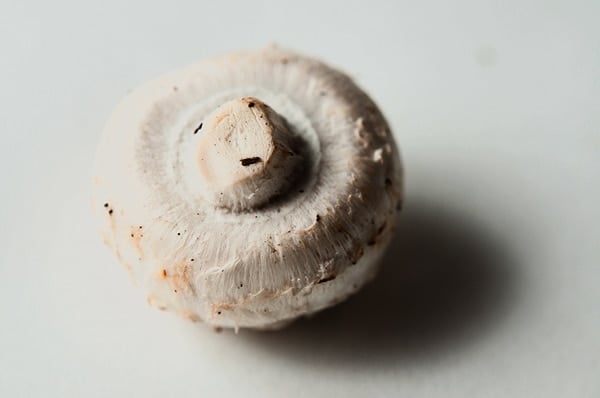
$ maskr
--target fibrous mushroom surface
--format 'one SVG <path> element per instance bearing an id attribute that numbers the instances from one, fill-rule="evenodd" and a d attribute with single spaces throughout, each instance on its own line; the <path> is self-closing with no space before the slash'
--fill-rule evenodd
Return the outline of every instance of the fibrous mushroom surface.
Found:
<path id="1" fill-rule="evenodd" d="M 240 53 L 210 59 L 143 84 L 120 103 L 107 124 L 97 155 L 93 200 L 105 241 L 147 293 L 149 303 L 195 320 L 203 320 L 215 326 L 270 328 L 332 305 L 348 297 L 374 276 L 378 260 L 390 238 L 402 198 L 401 164 L 390 129 L 376 105 L 349 77 L 317 60 L 276 48 Z"/>

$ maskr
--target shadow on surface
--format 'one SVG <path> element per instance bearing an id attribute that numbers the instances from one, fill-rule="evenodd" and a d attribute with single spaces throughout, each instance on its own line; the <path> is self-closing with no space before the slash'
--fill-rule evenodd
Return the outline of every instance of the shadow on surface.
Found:
<path id="1" fill-rule="evenodd" d="M 516 271 L 506 250 L 496 245 L 494 238 L 478 228 L 469 220 L 432 205 L 425 205 L 416 201 L 413 206 L 409 202 L 400 218 L 397 233 L 384 258 L 379 276 L 360 293 L 345 303 L 306 319 L 299 320 L 286 329 L 276 332 L 242 332 L 242 337 L 266 350 L 271 350 L 294 361 L 326 362 L 336 366 L 359 363 L 365 366 L 435 358 L 484 336 L 498 323 L 514 302 Z"/>

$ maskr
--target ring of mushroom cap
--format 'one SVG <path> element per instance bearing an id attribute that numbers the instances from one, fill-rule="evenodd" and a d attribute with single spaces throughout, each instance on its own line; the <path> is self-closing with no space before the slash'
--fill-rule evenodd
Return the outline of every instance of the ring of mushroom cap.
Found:
<path id="1" fill-rule="evenodd" d="M 341 301 L 359 289 L 375 274 L 378 260 L 390 238 L 397 210 L 401 209 L 402 179 L 399 155 L 387 123 L 371 99 L 345 75 L 320 62 L 276 48 L 256 52 L 236 54 L 209 60 L 150 82 L 135 90 L 118 106 L 107 125 L 97 154 L 94 201 L 105 240 L 138 283 L 146 289 L 151 304 L 216 326 L 266 328 L 277 327 L 301 315 L 314 312 Z"/>

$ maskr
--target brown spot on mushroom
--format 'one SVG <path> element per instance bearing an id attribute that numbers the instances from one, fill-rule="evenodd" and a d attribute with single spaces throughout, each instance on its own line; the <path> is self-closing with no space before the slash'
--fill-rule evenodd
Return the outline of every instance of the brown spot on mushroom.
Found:
<path id="1" fill-rule="evenodd" d="M 323 278 L 318 281 L 317 284 L 328 282 L 333 280 L 338 276 L 334 274 Z"/>
<path id="2" fill-rule="evenodd" d="M 161 274 L 163 278 L 166 278 L 167 276 L 167 271 L 166 269 L 162 269 L 162 270 Z"/>
<path id="3" fill-rule="evenodd" d="M 130 227 L 130 235 L 131 239 L 139 257 L 142 257 L 141 239 L 144 235 L 140 233 L 139 228 L 134 227 Z"/>
<path id="4" fill-rule="evenodd" d="M 357 248 L 352 254 L 350 258 L 351 264 L 354 265 L 357 263 L 364 254 L 364 248 L 361 246 L 357 246 Z"/>
<path id="5" fill-rule="evenodd" d="M 124 264 L 125 268 L 129 270 L 127 271 L 130 271 L 129 265 L 124 263 L 123 263 L 121 253 L 118 247 L 115 247 L 115 254 L 117 258 L 119 261 L 120 262 Z"/>
<path id="6" fill-rule="evenodd" d="M 262 162 L 262 159 L 259 157 L 252 157 L 248 158 L 240 159 L 240 162 L 242 166 L 248 166 L 257 163 Z"/>
<path id="7" fill-rule="evenodd" d="M 377 235 L 381 235 L 381 234 L 384 230 L 387 224 L 385 221 L 378 229 L 377 231 Z"/>
<path id="8" fill-rule="evenodd" d="M 198 322 L 202 320 L 200 316 L 193 312 L 189 311 L 186 311 L 182 313 L 182 315 L 183 317 L 193 322 Z"/>
<path id="9" fill-rule="evenodd" d="M 113 214 L 113 209 L 109 209 L 108 214 L 111 215 Z"/>
<path id="10" fill-rule="evenodd" d="M 321 219 L 320 215 L 318 213 L 316 216 L 316 222 L 319 222 Z"/>
<path id="11" fill-rule="evenodd" d="M 104 207 L 107 208 L 109 207 L 109 203 L 104 203 Z"/>
<path id="12" fill-rule="evenodd" d="M 181 263 L 183 264 L 178 264 L 171 269 L 169 275 L 169 283 L 176 293 L 180 291 L 186 294 L 196 295 L 196 294 L 192 279 L 193 268 L 187 263 Z"/>
<path id="13" fill-rule="evenodd" d="M 386 178 L 385 181 L 385 185 L 389 187 L 390 186 L 392 185 L 392 180 L 390 178 Z"/>
<path id="14" fill-rule="evenodd" d="M 388 224 L 384 221 L 377 229 L 373 234 L 367 243 L 368 246 L 372 246 L 376 244 L 379 237 L 381 236 L 385 229 L 387 225 Z"/>
<path id="15" fill-rule="evenodd" d="M 229 303 L 216 303 L 211 306 L 211 311 L 213 315 L 217 314 L 218 315 L 222 314 L 223 311 L 233 310 L 234 309 L 234 305 Z"/>
<path id="16" fill-rule="evenodd" d="M 255 103 L 253 102 L 249 102 L 248 105 L 249 108 L 251 108 L 255 106 Z"/>

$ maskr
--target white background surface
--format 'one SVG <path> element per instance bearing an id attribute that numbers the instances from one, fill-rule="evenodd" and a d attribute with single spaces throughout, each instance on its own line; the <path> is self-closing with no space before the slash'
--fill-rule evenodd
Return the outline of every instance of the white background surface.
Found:
<path id="1" fill-rule="evenodd" d="M 2 183 L 0 210 L 0 397 L 122 397 L 211 396 L 600 397 L 600 2 L 584 2 L 363 2 L 166 1 L 30 2 L 3 0 L 0 6 L 0 176 Z M 128 276 L 101 244 L 89 214 L 90 167 L 99 134 L 113 106 L 129 90 L 145 80 L 208 55 L 263 46 L 272 41 L 323 58 L 349 72 L 378 101 L 393 127 L 406 164 L 407 201 L 397 237 L 385 261 L 382 277 L 348 303 L 278 333 L 219 333 L 147 307 L 142 292 L 131 286 Z"/>

